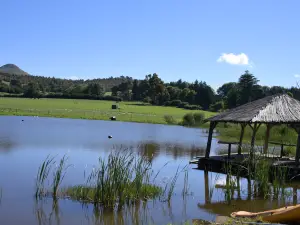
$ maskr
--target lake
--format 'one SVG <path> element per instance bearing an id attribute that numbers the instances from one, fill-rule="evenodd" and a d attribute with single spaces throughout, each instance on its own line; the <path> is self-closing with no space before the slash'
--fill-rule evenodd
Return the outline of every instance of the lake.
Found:
<path id="1" fill-rule="evenodd" d="M 34 197 L 35 189 L 35 179 L 39 166 L 48 155 L 55 156 L 59 159 L 65 154 L 69 157 L 67 162 L 71 165 L 62 183 L 65 187 L 83 183 L 85 179 L 85 173 L 92 170 L 97 163 L 100 156 L 104 157 L 111 151 L 122 148 L 132 148 L 136 153 L 145 155 L 152 163 L 154 171 L 160 171 L 156 181 L 163 184 L 169 182 L 174 175 L 178 167 L 185 167 L 193 157 L 204 155 L 207 138 L 207 134 L 204 130 L 174 126 L 134 123 L 130 123 L 115 121 L 101 121 L 29 117 L 15 117 L 1 116 L 0 121 L 0 186 L 1 190 L 0 213 L 0 224 L 12 225 L 23 224 L 58 224 L 62 225 L 93 224 L 178 224 L 195 219 L 214 220 L 217 215 L 229 215 L 232 211 L 243 210 L 262 210 L 297 202 L 295 197 L 289 199 L 268 201 L 260 199 L 248 199 L 246 180 L 241 179 L 241 191 L 230 206 L 224 202 L 224 190 L 211 188 L 216 184 L 223 184 L 226 179 L 225 175 L 210 173 L 206 174 L 202 171 L 194 169 L 196 165 L 189 165 L 188 181 L 189 183 L 188 196 L 182 197 L 184 175 L 180 174 L 170 203 L 155 200 L 125 208 L 121 211 L 95 210 L 91 204 L 82 205 L 81 203 L 66 199 L 59 200 L 57 205 L 53 205 L 52 199 L 48 198 L 36 202 Z M 222 147 L 217 144 L 217 140 L 213 138 L 212 147 L 212 154 L 216 154 Z M 111 140 L 107 137 L 111 135 Z"/>

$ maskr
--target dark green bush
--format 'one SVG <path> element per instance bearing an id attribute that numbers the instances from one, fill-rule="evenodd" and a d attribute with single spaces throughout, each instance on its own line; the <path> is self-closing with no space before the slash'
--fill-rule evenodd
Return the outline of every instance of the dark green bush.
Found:
<path id="1" fill-rule="evenodd" d="M 151 103 L 151 98 L 149 97 L 145 97 L 143 100 L 144 103 Z"/>
<path id="2" fill-rule="evenodd" d="M 170 102 L 170 106 L 177 106 L 177 107 L 182 103 L 181 100 L 173 100 Z"/>
<path id="3" fill-rule="evenodd" d="M 199 105 L 186 105 L 184 109 L 193 110 L 200 110 L 203 108 Z"/>
<path id="4" fill-rule="evenodd" d="M 203 113 L 188 113 L 183 116 L 182 125 L 187 126 L 196 126 L 201 125 L 204 121 L 205 117 Z"/>
<path id="5" fill-rule="evenodd" d="M 183 116 L 183 120 L 182 122 L 184 126 L 194 126 L 195 124 L 194 114 L 192 113 L 188 113 Z"/>
<path id="6" fill-rule="evenodd" d="M 223 101 L 219 101 L 213 104 L 211 104 L 209 109 L 211 110 L 209 111 L 217 112 L 222 111 L 224 108 L 224 102 Z"/>
<path id="7" fill-rule="evenodd" d="M 171 101 L 166 101 L 164 104 L 164 106 L 171 106 Z"/>
<path id="8" fill-rule="evenodd" d="M 181 108 L 185 108 L 189 106 L 189 103 L 187 102 L 182 102 L 176 107 Z"/>
<path id="9" fill-rule="evenodd" d="M 199 125 L 203 123 L 205 118 L 205 117 L 204 113 L 195 113 L 194 112 L 193 117 L 194 115 L 195 125 Z"/>

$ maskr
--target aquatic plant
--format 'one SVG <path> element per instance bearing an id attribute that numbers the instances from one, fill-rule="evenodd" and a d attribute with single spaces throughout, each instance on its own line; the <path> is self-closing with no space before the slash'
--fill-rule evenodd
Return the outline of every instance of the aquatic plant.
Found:
<path id="1" fill-rule="evenodd" d="M 65 154 L 60 161 L 59 165 L 53 173 L 53 177 L 52 192 L 53 198 L 57 198 L 58 190 L 59 186 L 63 180 L 66 174 L 67 169 L 72 165 L 66 165 L 67 158 Z"/>
<path id="2" fill-rule="evenodd" d="M 115 151 L 110 153 L 106 159 L 100 157 L 98 167 L 94 169 L 88 177 L 85 185 L 79 185 L 74 187 L 70 187 L 64 190 L 64 193 L 72 198 L 77 200 L 90 202 L 96 205 L 102 205 L 108 207 L 116 207 L 114 206 L 122 207 L 125 203 L 130 204 L 140 199 L 145 200 L 156 197 L 163 192 L 161 188 L 149 182 L 151 174 L 152 174 L 151 163 L 143 157 L 134 155 L 131 151 Z"/>
<path id="3" fill-rule="evenodd" d="M 59 186 L 64 178 L 67 170 L 68 169 L 70 165 L 66 166 L 66 164 L 67 158 L 65 154 L 61 160 L 60 160 L 58 165 L 54 171 L 51 170 L 54 168 L 52 167 L 56 164 L 55 157 L 51 157 L 48 155 L 39 168 L 38 171 L 36 179 L 35 195 L 36 199 L 39 197 L 41 197 L 51 193 L 52 196 L 55 200 L 57 197 Z M 53 172 L 52 191 L 52 192 L 45 188 L 45 183 L 48 179 L 49 173 L 52 171 Z"/>
<path id="4" fill-rule="evenodd" d="M 36 186 L 35 197 L 37 198 L 45 194 L 45 188 L 44 186 L 47 179 L 50 171 L 54 162 L 54 157 L 51 157 L 48 155 L 39 168 L 38 171 L 36 179 Z"/>

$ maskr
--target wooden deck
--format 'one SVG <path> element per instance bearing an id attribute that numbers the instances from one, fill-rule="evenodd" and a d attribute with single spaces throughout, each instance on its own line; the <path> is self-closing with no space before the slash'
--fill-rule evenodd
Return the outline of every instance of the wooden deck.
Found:
<path id="1" fill-rule="evenodd" d="M 249 154 L 235 154 L 231 154 L 229 158 L 228 154 L 213 156 L 208 157 L 210 158 L 201 157 L 197 157 L 190 161 L 191 164 L 198 164 L 198 169 L 202 170 L 206 170 L 211 172 L 222 173 L 227 174 L 226 169 L 225 171 L 226 166 L 230 165 L 233 170 L 238 170 L 242 173 L 238 174 L 241 176 L 248 173 L 242 171 L 241 168 L 245 167 L 245 161 L 249 156 Z M 279 155 L 267 154 L 267 155 L 259 153 L 255 153 L 256 155 L 260 155 L 260 157 L 264 157 L 275 160 L 272 164 L 271 169 L 276 169 L 276 167 L 287 167 L 287 179 L 295 178 L 293 180 L 300 180 L 300 166 L 296 166 L 295 160 L 293 158 L 283 157 L 277 156 Z"/>

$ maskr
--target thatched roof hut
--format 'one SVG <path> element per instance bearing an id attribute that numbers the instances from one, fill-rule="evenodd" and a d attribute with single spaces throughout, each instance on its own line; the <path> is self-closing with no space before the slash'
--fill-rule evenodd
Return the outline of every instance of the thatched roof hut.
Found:
<path id="1" fill-rule="evenodd" d="M 273 123 L 283 124 L 300 123 L 300 101 L 293 98 L 286 94 L 280 95 L 274 95 L 270 96 L 248 103 L 227 111 L 219 114 L 206 120 L 214 122 L 221 122 L 244 123 Z"/>
<path id="2" fill-rule="evenodd" d="M 253 132 L 251 144 L 252 148 L 255 141 L 255 136 L 258 129 L 261 124 L 266 124 L 267 127 L 265 144 L 264 148 L 266 152 L 268 145 L 268 141 L 270 130 L 272 125 L 281 124 L 288 124 L 292 126 L 300 135 L 300 101 L 293 98 L 286 94 L 279 94 L 266 97 L 246 104 L 224 112 L 217 115 L 206 120 L 210 122 L 210 127 L 208 140 L 206 152 L 206 156 L 208 159 L 210 152 L 211 142 L 213 130 L 216 126 L 218 122 L 224 122 L 237 123 L 241 124 L 240 146 L 241 147 L 244 132 L 244 128 L 248 125 L 252 128 Z M 296 155 L 296 161 L 299 162 L 300 154 L 300 136 L 299 134 Z M 240 152 L 240 148 L 239 146 L 239 154 Z"/>

